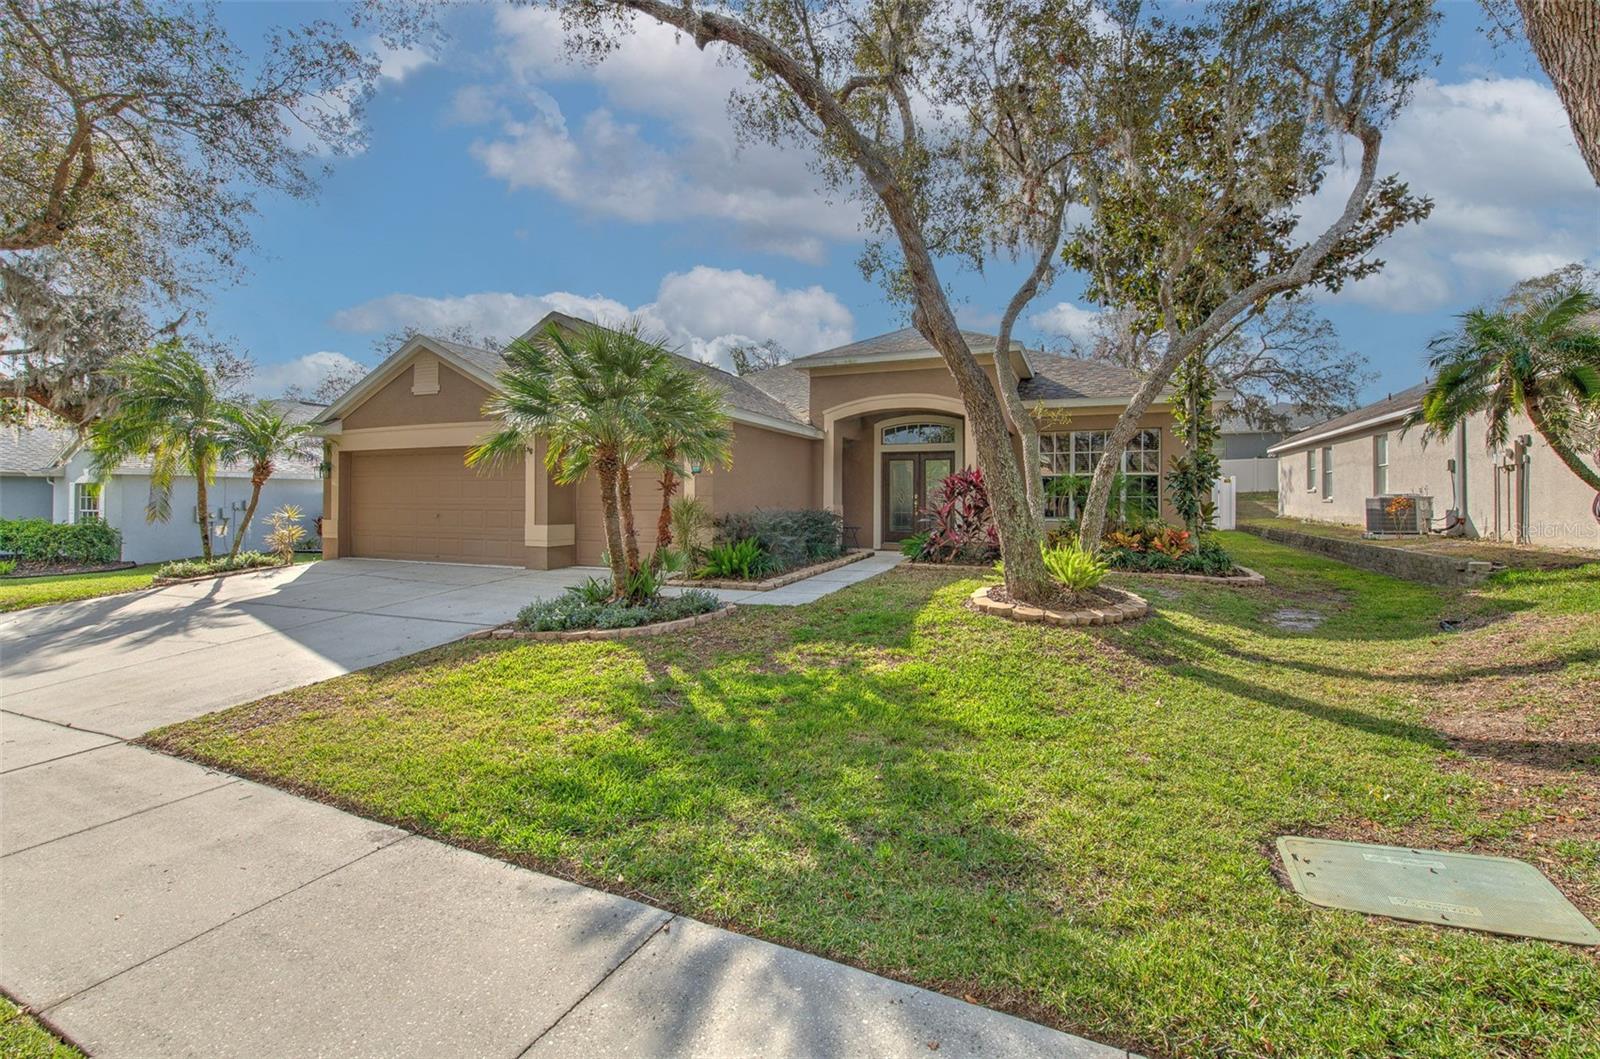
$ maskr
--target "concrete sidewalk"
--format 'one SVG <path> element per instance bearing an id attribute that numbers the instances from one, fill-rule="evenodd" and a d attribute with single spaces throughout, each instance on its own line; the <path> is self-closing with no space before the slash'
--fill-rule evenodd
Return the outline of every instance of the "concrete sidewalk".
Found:
<path id="1" fill-rule="evenodd" d="M 1112 1057 L 1127 1054 L 1022 1020 L 484 857 L 98 734 L 3 713 L 0 854 L 0 986 L 95 1056 L 559 1056 L 790 1055 Z"/>

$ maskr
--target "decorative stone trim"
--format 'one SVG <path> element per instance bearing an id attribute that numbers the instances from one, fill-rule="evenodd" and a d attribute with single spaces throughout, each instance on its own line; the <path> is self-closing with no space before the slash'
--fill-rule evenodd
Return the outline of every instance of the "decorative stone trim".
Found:
<path id="1" fill-rule="evenodd" d="M 732 604 L 726 604 L 717 610 L 685 618 L 624 628 L 532 631 L 519 630 L 510 625 L 476 631 L 460 638 L 464 640 L 506 639 L 546 641 L 608 640 L 657 636 L 686 630 L 692 627 L 729 616 L 737 608 Z"/>
<path id="2" fill-rule="evenodd" d="M 278 563 L 270 566 L 260 566 L 237 570 L 185 577 L 154 578 L 151 583 L 151 587 L 166 587 L 174 585 L 214 580 L 250 574 L 258 574 L 283 569 L 293 564 Z"/>
<path id="3" fill-rule="evenodd" d="M 1234 575 L 1220 576 L 1164 571 L 1137 571 L 1113 568 L 1107 573 L 1120 576 L 1209 583 L 1239 588 L 1261 587 L 1267 583 L 1263 575 L 1249 568 L 1240 566 L 1236 569 L 1242 572 Z"/>
<path id="4" fill-rule="evenodd" d="M 867 558 L 874 554 L 871 550 L 862 549 L 849 552 L 835 559 L 789 571 L 781 575 L 757 582 L 738 580 L 717 579 L 703 580 L 683 578 L 674 578 L 665 583 L 670 586 L 688 588 L 708 588 L 753 591 L 768 591 L 783 587 L 822 573 L 828 572 Z"/>
<path id="5" fill-rule="evenodd" d="M 995 586 L 984 586 L 974 591 L 970 598 L 970 605 L 981 613 L 1025 623 L 1038 623 L 1062 626 L 1091 626 L 1112 625 L 1139 619 L 1148 615 L 1150 608 L 1143 598 L 1133 593 L 1118 589 L 1110 589 L 1124 598 L 1119 602 L 1069 611 L 1059 611 L 991 599 L 989 593 Z"/>

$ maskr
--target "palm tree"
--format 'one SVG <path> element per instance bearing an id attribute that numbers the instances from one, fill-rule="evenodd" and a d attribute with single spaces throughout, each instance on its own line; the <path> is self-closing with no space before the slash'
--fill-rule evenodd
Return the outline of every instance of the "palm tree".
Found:
<path id="1" fill-rule="evenodd" d="M 230 559 L 239 552 L 258 504 L 263 487 L 274 473 L 276 461 L 281 458 L 298 456 L 310 429 L 307 424 L 291 421 L 274 402 L 264 400 L 252 405 L 232 406 L 225 411 L 228 433 L 230 457 L 250 462 L 252 492 L 247 508 L 237 529 L 229 554 Z"/>
<path id="2" fill-rule="evenodd" d="M 505 425 L 467 453 L 468 466 L 503 467 L 521 459 L 539 437 L 546 439 L 545 465 L 558 483 L 576 483 L 593 470 L 599 479 L 614 598 L 625 594 L 629 574 L 638 570 L 637 550 L 625 548 L 622 505 L 632 497 L 618 498 L 622 474 L 647 451 L 643 442 L 653 431 L 647 395 L 656 391 L 671 364 L 663 347 L 643 335 L 639 322 L 630 321 L 615 329 L 588 325 L 567 332 L 553 323 L 532 341 L 516 340 L 504 352 L 508 367 L 499 374 L 500 393 L 485 403 L 484 414 L 501 419 Z"/>
<path id="3" fill-rule="evenodd" d="M 657 557 L 673 543 L 671 505 L 679 477 L 691 472 L 694 465 L 731 464 L 733 431 L 724 407 L 722 393 L 699 374 L 675 363 L 661 378 L 660 385 L 649 396 L 652 433 L 648 440 L 649 448 L 648 461 L 660 468 L 661 505 L 657 523 L 655 553 Z"/>
<path id="4" fill-rule="evenodd" d="M 1600 493 L 1600 473 L 1587 465 L 1570 442 L 1575 424 L 1600 408 L 1600 298 L 1583 283 L 1573 283 L 1539 295 L 1521 305 L 1497 311 L 1478 309 L 1461 315 L 1460 329 L 1430 342 L 1435 379 L 1408 424 L 1425 424 L 1425 438 L 1443 437 L 1469 417 L 1480 412 L 1487 416 L 1486 445 L 1492 450 L 1505 446 L 1510 430 L 1511 413 L 1524 413 L 1558 456 L 1576 476 Z"/>
<path id="5" fill-rule="evenodd" d="M 207 507 L 207 487 L 220 460 L 228 457 L 231 443 L 228 416 L 230 404 L 219 391 L 214 375 L 176 338 L 154 346 L 146 352 L 119 359 L 111 368 L 121 387 L 110 411 L 91 426 L 90 439 L 96 473 L 103 477 L 126 458 L 146 454 L 151 458 L 151 491 L 145 514 L 149 521 L 166 521 L 170 516 L 171 484 L 180 469 L 196 478 L 196 511 L 204 559 L 212 559 L 211 523 Z"/>

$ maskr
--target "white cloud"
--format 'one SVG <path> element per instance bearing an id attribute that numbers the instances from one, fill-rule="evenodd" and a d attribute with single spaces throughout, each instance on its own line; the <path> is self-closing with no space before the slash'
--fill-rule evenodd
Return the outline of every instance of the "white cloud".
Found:
<path id="1" fill-rule="evenodd" d="M 436 62 L 435 56 L 426 49 L 413 46 L 408 46 L 397 48 L 380 43 L 374 43 L 374 50 L 379 62 L 379 76 L 382 80 L 397 83 L 403 82 L 413 73 Z"/>
<path id="2" fill-rule="evenodd" d="M 1416 193 L 1435 199 L 1431 217 L 1394 235 L 1375 252 L 1388 263 L 1382 272 L 1341 292 L 1335 299 L 1396 311 L 1425 312 L 1470 305 L 1504 292 L 1513 283 L 1569 262 L 1600 259 L 1600 195 L 1575 146 L 1564 108 L 1552 89 L 1528 78 L 1483 79 L 1447 85 L 1427 79 L 1418 85 L 1412 102 L 1385 135 L 1379 172 L 1397 172 Z M 1330 222 L 1353 184 L 1353 169 L 1334 173 L 1304 219 L 1308 229 Z M 1359 156 L 1352 148 L 1348 161 L 1353 166 Z"/>
<path id="3" fill-rule="evenodd" d="M 599 65 L 569 64 L 563 55 L 558 14 L 540 7 L 501 7 L 496 16 L 507 83 L 496 86 L 478 85 L 457 94 L 451 110 L 456 121 L 498 125 L 495 134 L 478 139 L 470 149 L 488 173 L 513 187 L 543 191 L 592 214 L 643 223 L 692 219 L 730 221 L 741 239 L 750 246 L 813 262 L 821 262 L 830 243 L 857 240 L 860 209 L 849 203 L 829 203 L 820 192 L 803 147 L 784 149 L 764 143 L 741 144 L 726 108 L 730 95 L 749 84 L 741 68 L 719 59 L 718 49 L 700 50 L 667 28 L 643 19 Z M 563 82 L 583 82 L 597 87 L 604 102 L 571 121 L 544 86 Z"/>
<path id="4" fill-rule="evenodd" d="M 278 397 L 293 387 L 308 393 L 314 392 L 323 379 L 364 369 L 364 365 L 337 351 L 316 351 L 288 361 L 258 366 L 251 383 L 251 391 L 262 397 Z"/>
<path id="5" fill-rule="evenodd" d="M 698 266 L 686 272 L 668 274 L 661 281 L 654 300 L 635 307 L 602 295 L 581 295 L 562 291 L 539 294 L 480 292 L 446 298 L 394 293 L 345 309 L 333 316 L 332 325 L 345 331 L 372 333 L 413 325 L 425 332 L 444 332 L 463 327 L 484 334 L 509 338 L 522 333 L 550 310 L 609 324 L 636 315 L 686 355 L 729 368 L 729 351 L 736 343 L 774 340 L 797 356 L 849 342 L 853 334 L 853 315 L 835 295 L 820 286 L 784 289 L 767 277 L 742 271 Z"/>
<path id="6" fill-rule="evenodd" d="M 1031 316 L 1030 321 L 1036 329 L 1049 335 L 1069 339 L 1077 345 L 1091 346 L 1096 336 L 1100 313 L 1096 310 L 1083 308 L 1071 302 L 1063 301 L 1054 306 Z"/>

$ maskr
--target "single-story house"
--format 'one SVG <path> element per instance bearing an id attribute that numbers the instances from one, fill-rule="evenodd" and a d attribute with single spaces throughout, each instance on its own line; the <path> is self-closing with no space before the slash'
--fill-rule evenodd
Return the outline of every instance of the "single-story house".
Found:
<path id="1" fill-rule="evenodd" d="M 58 523 L 73 523 L 86 518 L 101 518 L 122 533 L 122 559 L 142 563 L 190 557 L 199 554 L 194 478 L 177 476 L 171 486 L 171 514 L 166 522 L 148 522 L 145 511 L 150 495 L 150 460 L 136 458 L 120 464 L 104 482 L 96 478 L 90 454 L 72 429 L 39 426 L 0 429 L 0 518 L 45 518 Z M 288 503 L 299 507 L 308 534 L 315 534 L 315 520 L 321 516 L 323 492 L 314 445 L 303 460 L 281 460 L 263 490 L 244 548 L 264 548 L 268 528 L 265 516 Z M 231 546 L 231 536 L 251 498 L 251 468 L 246 462 L 220 466 L 215 481 L 208 485 L 208 505 L 213 516 L 215 539 L 222 548 Z M 322 411 L 322 405 L 291 401 L 282 403 L 290 417 L 309 422 Z"/>
<path id="2" fill-rule="evenodd" d="M 331 471 L 325 485 L 323 536 L 326 555 L 525 565 L 537 569 L 599 564 L 605 549 L 599 485 L 594 475 L 574 485 L 557 485 L 545 470 L 543 444 L 536 443 L 521 467 L 486 474 L 464 466 L 464 453 L 496 426 L 481 413 L 504 363 L 499 353 L 421 335 L 411 339 L 324 411 L 317 428 L 327 441 Z M 722 390 L 734 430 L 732 466 L 701 468 L 683 487 L 717 514 L 761 508 L 827 508 L 841 513 L 850 538 L 864 547 L 888 547 L 917 530 L 921 511 L 944 475 L 974 463 L 974 443 L 953 378 L 937 353 L 913 330 L 903 330 L 832 349 L 742 377 L 690 359 L 682 361 Z M 1106 433 L 1130 398 L 1137 379 L 1116 366 L 1027 351 L 1014 344 L 1012 353 L 1025 401 L 1051 428 L 1042 440 L 1042 475 L 1088 474 L 1105 445 Z M 1160 404 L 1124 458 L 1129 491 L 1172 513 L 1163 485 L 1164 469 L 1178 449 L 1169 408 Z M 643 545 L 648 546 L 660 499 L 651 477 L 636 477 L 633 492 Z M 982 363 L 994 364 L 995 337 L 969 332 L 967 340 Z M 532 336 L 552 322 L 569 327 L 596 326 L 551 313 L 527 332 Z M 1050 516 L 1071 517 L 1071 499 L 1053 501 Z"/>
<path id="3" fill-rule="evenodd" d="M 1279 459 L 1278 510 L 1285 517 L 1364 526 L 1368 499 L 1410 494 L 1431 497 L 1434 528 L 1445 528 L 1453 511 L 1465 536 L 1556 547 L 1600 549 L 1600 523 L 1595 494 L 1561 461 L 1525 416 L 1513 416 L 1508 445 L 1493 453 L 1486 448 L 1484 416 L 1473 416 L 1447 438 L 1424 444 L 1422 428 L 1404 429 L 1405 420 L 1418 409 L 1428 386 L 1423 383 L 1299 432 L 1269 449 Z"/>

